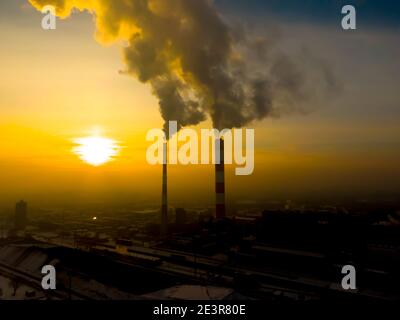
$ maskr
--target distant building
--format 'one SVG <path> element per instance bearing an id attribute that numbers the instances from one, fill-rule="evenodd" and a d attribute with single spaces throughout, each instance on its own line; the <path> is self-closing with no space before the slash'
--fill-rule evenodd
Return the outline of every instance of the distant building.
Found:
<path id="1" fill-rule="evenodd" d="M 181 208 L 177 208 L 175 212 L 175 214 L 176 224 L 181 225 L 185 224 L 187 221 L 187 214 L 185 209 Z"/>
<path id="2" fill-rule="evenodd" d="M 27 202 L 20 200 L 16 205 L 15 213 L 14 222 L 15 229 L 20 230 L 24 230 L 26 226 L 27 222 Z"/>
<path id="3" fill-rule="evenodd" d="M 215 215 L 215 208 L 208 208 L 208 209 L 202 212 L 199 212 L 198 218 L 198 222 L 201 223 L 209 222 L 213 220 L 213 218 Z"/>

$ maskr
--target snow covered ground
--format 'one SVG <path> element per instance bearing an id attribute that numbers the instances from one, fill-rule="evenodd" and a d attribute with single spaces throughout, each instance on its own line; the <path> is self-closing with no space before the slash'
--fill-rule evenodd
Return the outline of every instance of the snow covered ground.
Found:
<path id="1" fill-rule="evenodd" d="M 12 300 L 35 299 L 39 299 L 44 298 L 44 294 L 26 285 L 17 283 L 11 279 L 5 277 L 0 275 L 0 300 Z"/>

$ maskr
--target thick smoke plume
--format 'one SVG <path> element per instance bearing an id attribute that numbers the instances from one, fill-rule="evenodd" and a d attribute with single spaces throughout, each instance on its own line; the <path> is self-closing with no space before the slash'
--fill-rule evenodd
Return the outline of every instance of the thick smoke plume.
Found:
<path id="1" fill-rule="evenodd" d="M 150 84 L 153 92 L 158 98 L 162 117 L 167 124 L 169 120 L 176 120 L 180 126 L 195 125 L 210 116 L 215 128 L 241 127 L 252 121 L 270 116 L 278 116 L 284 112 L 295 110 L 302 111 L 301 106 L 310 99 L 314 92 L 330 91 L 336 82 L 327 67 L 323 64 L 307 67 L 304 58 L 300 64 L 294 59 L 273 49 L 273 44 L 264 39 L 255 37 L 242 28 L 240 32 L 225 22 L 210 0 L 28 0 L 39 11 L 46 5 L 53 5 L 59 17 L 66 18 L 75 10 L 86 10 L 93 14 L 96 25 L 96 37 L 100 43 L 105 43 L 121 40 L 125 42 L 124 53 L 126 68 L 123 72 L 134 76 L 142 82 Z"/>

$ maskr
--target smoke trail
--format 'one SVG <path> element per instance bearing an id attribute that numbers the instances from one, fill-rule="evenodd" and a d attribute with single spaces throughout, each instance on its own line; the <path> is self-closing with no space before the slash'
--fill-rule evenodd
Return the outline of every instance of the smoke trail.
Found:
<path id="1" fill-rule="evenodd" d="M 270 44 L 262 39 L 254 37 L 243 29 L 240 34 L 223 20 L 210 0 L 42 0 L 28 0 L 38 10 L 49 4 L 55 6 L 58 17 L 67 18 L 75 9 L 88 11 L 94 15 L 96 26 L 96 38 L 102 43 L 123 40 L 128 44 L 124 49 L 125 73 L 135 76 L 140 81 L 151 85 L 153 93 L 158 97 L 161 114 L 166 123 L 171 120 L 176 120 L 179 126 L 194 125 L 211 116 L 215 128 L 225 128 L 240 127 L 252 121 L 281 114 L 286 109 L 294 109 L 309 98 L 311 90 L 316 90 L 316 85 L 307 88 L 307 74 L 290 58 L 278 52 L 271 53 Z M 330 91 L 329 81 L 334 82 L 327 68 L 320 68 L 316 70 L 323 75 L 318 79 L 324 83 L 324 90 Z"/>

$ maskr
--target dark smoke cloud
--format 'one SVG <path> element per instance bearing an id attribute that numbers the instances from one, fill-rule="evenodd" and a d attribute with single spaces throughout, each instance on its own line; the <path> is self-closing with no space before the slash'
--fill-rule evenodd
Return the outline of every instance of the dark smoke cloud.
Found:
<path id="1" fill-rule="evenodd" d="M 336 85 L 336 80 L 327 64 L 314 63 L 310 54 L 298 60 L 275 49 L 276 39 L 267 39 L 255 36 L 244 27 L 230 26 L 219 14 L 211 1 L 207 0 L 127 0 L 123 1 L 109 0 L 28 0 L 38 9 L 47 4 L 56 6 L 57 14 L 66 18 L 74 8 L 91 12 L 95 16 L 98 37 L 101 41 L 118 40 L 125 40 L 127 44 L 124 49 L 125 73 L 135 76 L 140 82 L 151 84 L 153 93 L 158 97 L 161 114 L 166 123 L 171 120 L 178 121 L 179 127 L 197 124 L 210 116 L 216 129 L 241 127 L 255 120 L 259 120 L 269 116 L 278 116 L 293 110 L 301 111 L 303 105 L 312 100 L 316 92 L 320 95 L 333 90 Z"/>

